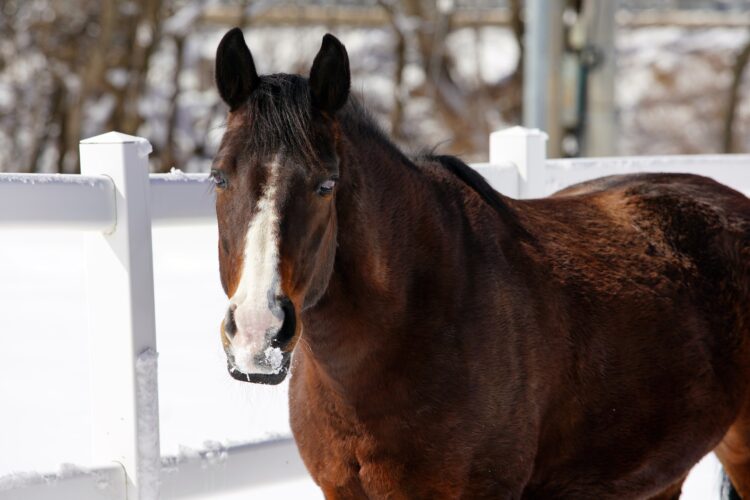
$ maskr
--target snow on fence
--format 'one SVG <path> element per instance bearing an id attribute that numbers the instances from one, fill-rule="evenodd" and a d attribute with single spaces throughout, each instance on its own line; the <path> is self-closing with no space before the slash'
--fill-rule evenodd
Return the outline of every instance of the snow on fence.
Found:
<path id="1" fill-rule="evenodd" d="M 148 156 L 152 148 L 146 139 L 112 132 L 80 142 L 82 175 L 0 174 L 0 227 L 85 230 L 89 329 L 106 335 L 90 335 L 92 374 L 92 457 L 101 466 L 91 469 L 70 468 L 57 475 L 32 474 L 0 479 L 0 499 L 89 498 L 143 500 L 217 494 L 221 491 L 239 490 L 263 483 L 288 481 L 307 475 L 291 439 L 222 449 L 221 467 L 210 466 L 216 461 L 210 450 L 189 458 L 160 457 L 151 230 L 152 226 L 214 222 L 213 193 L 206 174 L 148 174 Z M 545 160 L 546 135 L 539 131 L 516 127 L 493 133 L 490 138 L 490 163 L 473 165 L 499 191 L 512 197 L 529 198 L 543 196 L 573 183 L 605 175 L 638 172 L 688 172 L 710 176 L 750 196 L 750 155 L 680 156 Z"/>

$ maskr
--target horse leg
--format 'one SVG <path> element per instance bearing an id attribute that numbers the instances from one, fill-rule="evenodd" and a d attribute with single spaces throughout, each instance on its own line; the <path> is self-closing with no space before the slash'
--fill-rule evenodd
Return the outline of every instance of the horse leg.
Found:
<path id="1" fill-rule="evenodd" d="M 734 495 L 739 494 L 739 498 L 750 498 L 750 415 L 746 410 L 730 428 L 720 443 L 714 450 L 722 465 L 735 491 Z M 731 487 L 726 490 L 730 499 L 733 493 Z"/>
<path id="2" fill-rule="evenodd" d="M 682 487 L 687 475 L 671 485 L 661 492 L 649 498 L 649 500 L 679 500 L 682 491 Z"/>

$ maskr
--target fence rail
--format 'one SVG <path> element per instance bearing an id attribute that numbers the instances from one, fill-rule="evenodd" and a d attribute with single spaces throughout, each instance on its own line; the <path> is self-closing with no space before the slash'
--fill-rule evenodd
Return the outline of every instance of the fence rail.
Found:
<path id="1" fill-rule="evenodd" d="M 16 174 L 0 173 L 0 226 L 6 227 L 55 229 L 60 228 L 99 231 L 108 231 L 113 228 L 116 220 L 114 186 L 110 178 L 103 176 L 92 176 L 57 174 Z"/>
<path id="2" fill-rule="evenodd" d="M 115 198 L 115 185 L 110 177 L 103 175 L 37 174 L 18 174 L 0 173 L 0 227 L 35 229 L 69 229 L 108 232 L 113 231 L 116 221 Z M 186 225 L 211 221 L 215 218 L 213 192 L 208 177 L 204 174 L 171 173 L 150 175 L 149 184 L 152 225 L 159 226 Z"/>
<path id="3" fill-rule="evenodd" d="M 218 466 L 203 455 L 191 459 L 161 458 L 159 444 L 159 421 L 153 287 L 151 228 L 155 225 L 181 225 L 215 221 L 213 191 L 205 174 L 148 174 L 149 143 L 144 139 L 112 132 L 81 142 L 81 175 L 0 174 L 0 227 L 86 230 L 86 238 L 89 327 L 91 332 L 107 331 L 107 335 L 90 335 L 92 372 L 96 374 L 92 387 L 92 455 L 95 462 L 106 465 L 86 473 L 57 476 L 39 476 L 26 481 L 0 480 L 0 499 L 93 498 L 129 499 L 180 498 L 201 493 L 209 495 L 228 490 L 240 489 L 262 482 L 296 479 L 307 474 L 291 439 L 224 449 Z M 542 197 L 570 184 L 605 175 L 640 172 L 690 172 L 708 176 L 750 195 L 750 155 L 690 156 L 545 160 L 546 135 L 539 131 L 517 127 L 493 133 L 490 138 L 490 163 L 473 165 L 498 191 L 516 198 Z"/>
<path id="4" fill-rule="evenodd" d="M 643 157 L 610 157 L 590 159 L 572 159 L 548 160 L 545 165 L 545 180 L 542 194 L 547 195 L 564 187 L 600 176 L 631 173 L 653 172 L 676 173 L 688 173 L 706 176 L 731 187 L 750 197 L 750 155 L 742 154 L 729 154 L 725 155 L 683 155 Z"/>
<path id="5" fill-rule="evenodd" d="M 217 495 L 247 490 L 248 485 L 259 486 L 308 477 L 306 469 L 297 452 L 296 445 L 292 439 L 288 438 L 259 443 L 231 446 L 198 452 L 188 456 L 167 456 L 161 458 L 160 487 L 160 499 L 165 500 L 175 500 L 202 496 L 208 499 Z M 126 471 L 120 464 L 107 466 L 68 470 L 61 474 L 23 474 L 0 482 L 0 498 L 7 500 L 58 500 L 62 499 L 89 500 L 127 500 Z"/>
<path id="6" fill-rule="evenodd" d="M 177 172 L 165 174 L 150 174 L 151 212 L 152 223 L 159 226 L 186 225 L 200 223 L 211 222 L 215 220 L 214 196 L 213 188 L 207 174 L 187 174 Z"/>

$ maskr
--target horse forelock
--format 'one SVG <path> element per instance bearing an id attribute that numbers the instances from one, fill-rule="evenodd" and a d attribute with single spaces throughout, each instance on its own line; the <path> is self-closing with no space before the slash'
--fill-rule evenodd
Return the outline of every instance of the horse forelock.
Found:
<path id="1" fill-rule="evenodd" d="M 245 104 L 230 114 L 228 131 L 232 133 L 232 147 L 238 153 L 244 153 L 257 158 L 269 159 L 283 150 L 287 154 L 294 155 L 306 160 L 314 157 L 314 143 L 312 131 L 312 108 L 307 79 L 297 75 L 281 74 L 261 76 L 259 85 L 252 93 Z"/>

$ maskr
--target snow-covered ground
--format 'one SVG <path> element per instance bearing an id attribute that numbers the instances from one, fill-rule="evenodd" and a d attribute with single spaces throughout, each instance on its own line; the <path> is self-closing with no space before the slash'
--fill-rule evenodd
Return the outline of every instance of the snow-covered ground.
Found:
<path id="1" fill-rule="evenodd" d="M 9 231 L 0 229 L 0 428 L 0 477 L 17 471 L 59 471 L 61 463 L 90 464 L 89 375 L 83 266 L 83 236 L 74 232 Z M 277 387 L 260 386 L 236 382 L 227 375 L 217 327 L 227 304 L 219 283 L 216 250 L 216 229 L 212 226 L 155 229 L 153 237 L 155 252 L 154 264 L 159 362 L 159 393 L 162 454 L 189 453 L 190 449 L 256 441 L 289 435 L 285 384 Z M 690 475 L 683 498 L 698 500 L 718 498 L 719 485 L 717 461 L 711 455 Z M 265 485 L 253 492 L 255 498 L 321 498 L 320 492 L 310 480 L 298 480 L 282 485 Z M 241 498 L 237 493 L 220 498 Z M 8 492 L 0 492 L 0 498 L 8 498 Z"/>
<path id="2" fill-rule="evenodd" d="M 0 477 L 20 471 L 59 471 L 61 463 L 90 464 L 89 363 L 86 322 L 83 245 L 83 234 L 74 232 L 0 231 L 0 439 Z M 159 395 L 162 455 L 190 454 L 190 449 L 253 442 L 289 435 L 286 384 L 275 387 L 241 383 L 228 376 L 218 328 L 227 303 L 218 278 L 215 226 L 155 229 L 153 236 L 155 250 L 154 267 L 159 360 Z M 310 481 L 297 481 L 280 489 L 265 485 L 259 498 L 270 497 L 272 492 L 284 494 L 279 498 L 320 498 L 317 487 Z"/>

